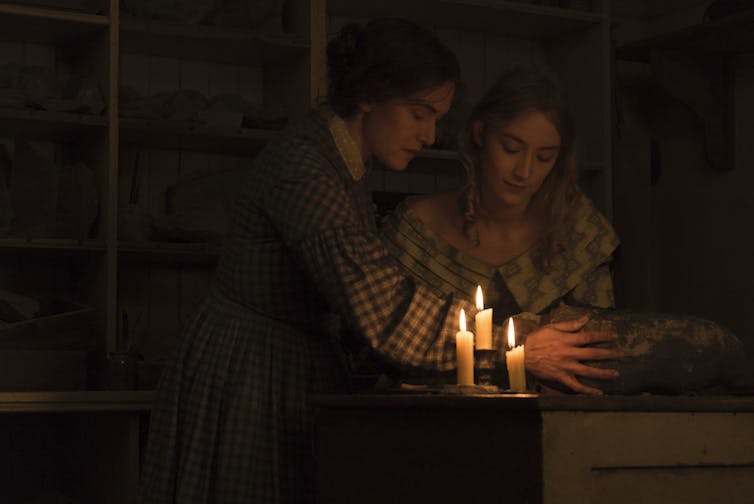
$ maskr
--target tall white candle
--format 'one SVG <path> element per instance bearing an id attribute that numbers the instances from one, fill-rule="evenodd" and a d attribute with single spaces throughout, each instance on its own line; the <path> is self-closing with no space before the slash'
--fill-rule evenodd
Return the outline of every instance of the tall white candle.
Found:
<path id="1" fill-rule="evenodd" d="M 473 340 L 474 336 L 471 332 L 466 330 L 466 318 L 464 310 L 460 309 L 459 324 L 460 330 L 456 333 L 457 385 L 474 385 L 474 355 L 473 357 L 474 344 Z"/>
<path id="2" fill-rule="evenodd" d="M 476 306 L 479 311 L 477 313 L 475 317 L 476 341 L 476 349 L 492 349 L 492 308 L 484 309 L 483 296 L 481 286 L 478 286 L 476 294 Z"/>
<path id="3" fill-rule="evenodd" d="M 508 346 L 512 349 L 506 352 L 506 362 L 511 392 L 526 392 L 526 383 L 524 357 L 524 345 L 515 346 L 515 331 L 512 317 L 510 317 L 508 328 Z"/>

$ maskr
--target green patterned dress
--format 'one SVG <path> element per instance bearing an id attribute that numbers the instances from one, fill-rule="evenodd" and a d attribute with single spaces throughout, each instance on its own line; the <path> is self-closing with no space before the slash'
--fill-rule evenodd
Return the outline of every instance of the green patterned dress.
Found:
<path id="1" fill-rule="evenodd" d="M 452 295 L 473 300 L 479 284 L 485 293 L 485 306 L 493 308 L 495 323 L 500 324 L 506 317 L 523 312 L 538 314 L 545 313 L 561 304 L 607 308 L 614 306 L 614 301 L 610 265 L 612 254 L 620 241 L 608 222 L 587 197 L 581 194 L 577 200 L 574 218 L 567 231 L 562 254 L 555 258 L 549 271 L 539 267 L 542 248 L 536 245 L 524 253 L 502 265 L 492 265 L 465 254 L 444 240 L 425 225 L 412 209 L 409 201 L 402 202 L 383 224 L 381 231 L 383 242 L 400 263 L 406 273 L 431 286 L 438 295 Z"/>

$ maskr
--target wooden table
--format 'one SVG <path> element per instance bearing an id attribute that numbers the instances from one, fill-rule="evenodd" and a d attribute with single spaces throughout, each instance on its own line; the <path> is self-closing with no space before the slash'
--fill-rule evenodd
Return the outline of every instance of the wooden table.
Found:
<path id="1" fill-rule="evenodd" d="M 319 504 L 361 503 L 544 503 L 548 504 L 593 503 L 702 503 L 749 504 L 754 502 L 754 397 L 584 396 L 397 394 L 393 395 L 336 395 L 315 397 L 316 416 L 317 496 Z"/>

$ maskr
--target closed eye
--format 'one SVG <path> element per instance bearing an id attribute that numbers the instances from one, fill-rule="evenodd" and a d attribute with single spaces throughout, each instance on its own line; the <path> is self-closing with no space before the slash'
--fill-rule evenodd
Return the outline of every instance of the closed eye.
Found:
<path id="1" fill-rule="evenodd" d="M 505 139 L 505 140 L 501 142 L 502 147 L 505 152 L 509 154 L 515 154 L 520 153 L 522 149 L 521 145 L 517 142 L 509 139 Z"/>
<path id="2" fill-rule="evenodd" d="M 428 119 L 429 115 L 428 111 L 422 108 L 416 108 L 412 110 L 412 115 L 414 119 L 418 121 L 422 121 Z"/>
<path id="3" fill-rule="evenodd" d="M 547 163 L 555 161 L 559 153 L 559 147 L 548 147 L 541 149 L 538 153 L 537 158 L 540 162 Z"/>

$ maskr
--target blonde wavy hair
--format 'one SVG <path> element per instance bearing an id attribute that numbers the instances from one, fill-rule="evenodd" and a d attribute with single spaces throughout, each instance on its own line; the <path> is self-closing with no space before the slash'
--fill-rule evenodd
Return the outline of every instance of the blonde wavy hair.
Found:
<path id="1" fill-rule="evenodd" d="M 580 191 L 578 184 L 578 169 L 576 164 L 574 130 L 570 113 L 565 105 L 558 81 L 550 71 L 531 65 L 515 65 L 504 70 L 493 85 L 475 106 L 460 136 L 459 141 L 463 164 L 466 171 L 466 183 L 457 202 L 464 218 L 463 233 L 477 245 L 480 241 L 475 226 L 481 207 L 480 194 L 481 148 L 474 139 L 473 125 L 480 120 L 485 129 L 494 125 L 506 124 L 522 114 L 532 110 L 540 111 L 551 119 L 561 138 L 561 145 L 555 165 L 529 203 L 544 216 L 544 229 L 542 237 L 544 254 L 538 258 L 540 267 L 548 269 L 562 248 L 564 231 L 573 216 L 575 203 Z"/>

